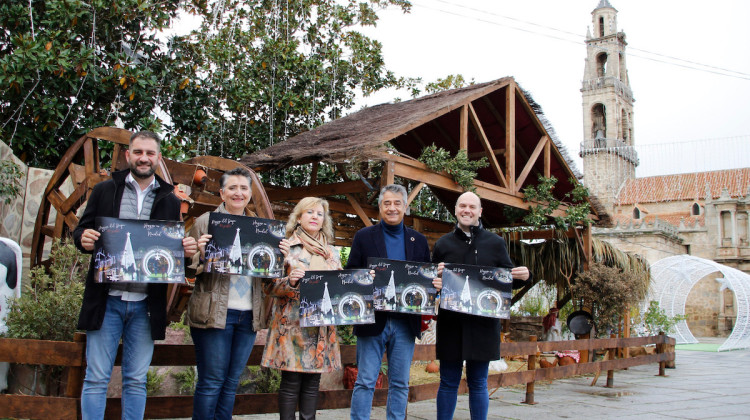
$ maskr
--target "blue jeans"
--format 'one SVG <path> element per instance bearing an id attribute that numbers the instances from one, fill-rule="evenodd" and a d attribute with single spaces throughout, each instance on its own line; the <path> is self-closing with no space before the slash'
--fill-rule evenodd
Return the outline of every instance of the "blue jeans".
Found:
<path id="1" fill-rule="evenodd" d="M 122 371 L 122 419 L 143 419 L 146 400 L 146 379 L 153 351 L 154 343 L 151 336 L 151 330 L 146 300 L 136 301 L 122 301 L 119 296 L 108 296 L 104 318 L 100 330 L 87 330 L 86 358 L 87 364 L 81 399 L 82 419 L 104 419 L 107 389 L 121 337 L 123 344 Z"/>
<path id="2" fill-rule="evenodd" d="M 370 418 L 373 396 L 383 354 L 387 353 L 388 369 L 388 394 L 386 410 L 388 420 L 405 419 L 408 399 L 410 368 L 415 346 L 414 336 L 411 332 L 407 319 L 396 319 L 389 317 L 383 330 L 380 335 L 367 337 L 357 336 L 357 356 L 358 374 L 352 394 L 350 416 L 352 420 L 365 420 Z"/>
<path id="3" fill-rule="evenodd" d="M 195 345 L 196 361 L 198 376 L 193 402 L 193 419 L 207 420 L 216 419 L 231 419 L 235 396 L 239 382 L 239 378 L 246 366 L 248 359 L 253 347 L 256 335 L 252 327 L 252 310 L 244 311 L 228 309 L 225 328 L 191 328 L 191 334 Z"/>
<path id="4" fill-rule="evenodd" d="M 483 420 L 487 418 L 489 402 L 487 383 L 489 361 L 466 360 L 466 378 L 469 391 L 469 407 L 471 420 Z M 437 398 L 437 420 L 449 420 L 453 418 L 456 405 L 458 389 L 461 379 L 463 361 L 450 361 L 440 360 L 440 383 Z"/>

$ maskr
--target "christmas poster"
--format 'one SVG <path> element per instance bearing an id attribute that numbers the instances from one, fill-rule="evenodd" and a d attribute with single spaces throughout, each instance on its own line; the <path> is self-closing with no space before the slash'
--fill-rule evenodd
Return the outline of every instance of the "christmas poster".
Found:
<path id="1" fill-rule="evenodd" d="M 437 291 L 432 284 L 433 279 L 437 277 L 437 264 L 393 260 L 370 257 L 368 261 L 368 267 L 376 272 L 373 284 L 373 302 L 375 310 L 430 315 L 436 315 L 436 299 Z"/>
<path id="2" fill-rule="evenodd" d="M 510 269 L 446 263 L 442 274 L 443 286 L 441 293 L 440 308 L 463 313 L 488 317 L 509 319 L 512 293 L 512 280 Z"/>
<path id="3" fill-rule="evenodd" d="M 96 271 L 95 280 L 99 282 L 122 283 L 134 282 L 143 283 L 185 283 L 184 250 L 182 242 L 184 235 L 184 222 L 171 221 L 118 219 L 109 217 L 97 217 L 95 221 L 97 230 L 102 234 L 95 243 L 94 258 Z"/>
<path id="4" fill-rule="evenodd" d="M 282 221 L 212 212 L 209 216 L 208 234 L 213 236 L 206 245 L 204 271 L 268 278 L 274 278 L 283 276 L 284 257 L 279 248 L 280 241 L 285 238 L 285 225 Z"/>
<path id="5" fill-rule="evenodd" d="M 300 281 L 300 326 L 307 327 L 330 325 L 370 324 L 375 322 L 372 298 L 373 290 L 372 279 L 368 269 L 349 269 L 334 271 L 306 271 L 304 276 Z"/>

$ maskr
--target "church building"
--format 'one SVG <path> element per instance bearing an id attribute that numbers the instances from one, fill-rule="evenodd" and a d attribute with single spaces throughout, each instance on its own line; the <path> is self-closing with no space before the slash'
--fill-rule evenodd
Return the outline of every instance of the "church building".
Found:
<path id="1" fill-rule="evenodd" d="M 634 98 L 629 81 L 626 62 L 626 35 L 618 30 L 617 11 L 608 0 L 601 0 L 592 13 L 592 26 L 586 36 L 587 55 L 581 91 L 583 100 L 583 140 L 580 153 L 584 167 L 584 183 L 592 194 L 596 195 L 612 216 L 614 227 L 594 229 L 594 235 L 611 243 L 623 251 L 640 254 L 652 264 L 663 258 L 684 254 L 693 255 L 750 273 L 750 168 L 734 169 L 636 178 L 636 168 L 639 164 L 634 135 Z M 688 326 L 695 336 L 728 336 L 733 327 L 737 312 L 734 293 L 715 280 L 715 276 L 705 278 L 696 284 L 688 297 L 686 311 Z"/>

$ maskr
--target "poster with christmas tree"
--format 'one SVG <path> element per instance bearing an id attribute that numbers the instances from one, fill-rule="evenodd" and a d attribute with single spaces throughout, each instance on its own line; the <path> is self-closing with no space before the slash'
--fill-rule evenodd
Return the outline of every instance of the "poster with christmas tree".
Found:
<path id="1" fill-rule="evenodd" d="M 95 221 L 96 228 L 101 234 L 95 245 L 93 256 L 96 271 L 95 278 L 96 282 L 123 283 L 185 283 L 184 250 L 182 242 L 184 235 L 184 222 L 122 219 L 107 217 L 97 217 Z"/>
<path id="2" fill-rule="evenodd" d="M 282 277 L 284 258 L 279 249 L 279 243 L 285 236 L 285 223 L 282 221 L 212 212 L 209 216 L 209 223 L 207 233 L 213 236 L 206 245 L 204 271 L 269 278 Z"/>
<path id="3" fill-rule="evenodd" d="M 369 257 L 367 266 L 376 273 L 373 283 L 373 301 L 375 310 L 430 315 L 436 315 L 437 292 L 432 283 L 433 279 L 437 277 L 437 264 L 394 260 Z"/>
<path id="4" fill-rule="evenodd" d="M 338 325 L 367 324 L 375 322 L 372 298 L 372 279 L 368 269 L 350 269 L 346 270 L 324 271 L 306 271 L 299 284 L 300 298 L 300 327 L 310 327 L 328 325 Z"/>
<path id="5" fill-rule="evenodd" d="M 509 319 L 512 293 L 512 280 L 510 269 L 504 268 L 488 267 L 446 263 L 442 274 L 443 286 L 441 293 L 440 308 L 453 311 L 488 317 Z"/>

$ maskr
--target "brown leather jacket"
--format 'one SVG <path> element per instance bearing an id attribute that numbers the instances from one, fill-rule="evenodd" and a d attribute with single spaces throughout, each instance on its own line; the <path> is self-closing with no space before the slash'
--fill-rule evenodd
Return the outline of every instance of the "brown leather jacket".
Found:
<path id="1" fill-rule="evenodd" d="M 200 252 L 195 254 L 189 268 L 196 270 L 196 282 L 187 306 L 186 319 L 189 326 L 199 328 L 218 328 L 223 329 L 225 326 L 230 283 L 229 275 L 222 273 L 203 273 L 203 264 L 200 260 Z M 268 312 L 263 293 L 263 279 L 252 277 L 252 294 L 253 330 L 258 331 L 267 327 Z M 210 212 L 206 212 L 195 220 L 189 234 L 197 240 L 207 232 Z M 227 213 L 223 202 L 214 212 L 221 213 Z"/>

